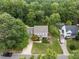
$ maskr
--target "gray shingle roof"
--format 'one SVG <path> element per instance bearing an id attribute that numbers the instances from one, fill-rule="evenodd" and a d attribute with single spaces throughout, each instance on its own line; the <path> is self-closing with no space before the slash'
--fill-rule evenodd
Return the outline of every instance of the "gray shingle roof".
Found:
<path id="1" fill-rule="evenodd" d="M 34 26 L 34 34 L 35 34 L 39 35 L 43 37 L 47 37 L 48 35 L 48 26 Z M 46 36 L 46 34 L 47 34 L 47 35 Z"/>
<path id="2" fill-rule="evenodd" d="M 41 32 L 44 33 L 42 32 L 48 33 L 48 26 L 34 26 L 34 32 Z"/>
<path id="3" fill-rule="evenodd" d="M 66 32 L 70 30 L 72 31 L 72 35 L 76 35 L 78 31 L 78 30 L 77 26 L 74 25 L 70 26 L 72 25 L 68 26 L 66 24 L 65 28 L 66 26 Z"/>

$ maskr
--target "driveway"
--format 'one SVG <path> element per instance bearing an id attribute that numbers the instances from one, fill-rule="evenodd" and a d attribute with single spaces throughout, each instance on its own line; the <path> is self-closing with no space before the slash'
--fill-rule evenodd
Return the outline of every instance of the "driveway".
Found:
<path id="1" fill-rule="evenodd" d="M 60 45 L 63 52 L 64 53 L 59 55 L 58 54 L 57 59 L 68 59 L 69 53 L 67 49 L 67 43 L 63 35 L 62 34 L 61 29 L 60 31 Z"/>
<path id="2" fill-rule="evenodd" d="M 61 34 L 60 35 L 60 43 L 61 41 L 60 45 L 63 52 L 63 55 L 69 55 L 69 53 L 67 49 L 67 43 L 63 35 Z M 60 30 L 60 34 L 61 33 L 63 32 Z"/>
<path id="3" fill-rule="evenodd" d="M 63 55 L 69 55 L 69 53 L 67 49 L 67 45 L 66 40 L 63 41 L 65 42 L 61 44 L 60 42 L 60 45 L 63 52 Z"/>
<path id="4" fill-rule="evenodd" d="M 32 53 L 31 52 L 33 44 L 33 41 L 30 41 L 26 48 L 24 48 L 21 54 L 24 55 L 31 55 Z"/>

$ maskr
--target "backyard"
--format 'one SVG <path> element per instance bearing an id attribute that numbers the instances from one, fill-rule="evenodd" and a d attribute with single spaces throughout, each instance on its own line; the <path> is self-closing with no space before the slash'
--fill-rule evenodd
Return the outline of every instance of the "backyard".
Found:
<path id="1" fill-rule="evenodd" d="M 52 53 L 54 50 L 57 54 L 61 54 L 62 52 L 61 48 L 57 39 L 58 38 L 52 38 L 51 41 L 51 43 L 35 43 L 33 44 L 32 53 L 35 54 L 41 54 L 39 53 L 44 54 L 45 54 L 48 48 L 52 50 Z"/>

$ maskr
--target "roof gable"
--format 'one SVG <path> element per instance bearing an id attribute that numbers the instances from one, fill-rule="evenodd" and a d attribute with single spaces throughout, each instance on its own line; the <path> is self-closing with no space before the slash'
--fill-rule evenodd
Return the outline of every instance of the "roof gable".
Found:
<path id="1" fill-rule="evenodd" d="M 34 26 L 34 32 L 46 32 L 47 34 L 48 30 L 48 26 Z"/>

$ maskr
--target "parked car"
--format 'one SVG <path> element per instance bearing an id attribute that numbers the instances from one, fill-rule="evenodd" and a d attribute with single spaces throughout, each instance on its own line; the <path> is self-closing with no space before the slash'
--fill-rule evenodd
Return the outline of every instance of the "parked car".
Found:
<path id="1" fill-rule="evenodd" d="M 11 52 L 5 52 L 5 54 L 4 52 L 2 56 L 7 57 L 11 57 L 13 53 Z"/>

